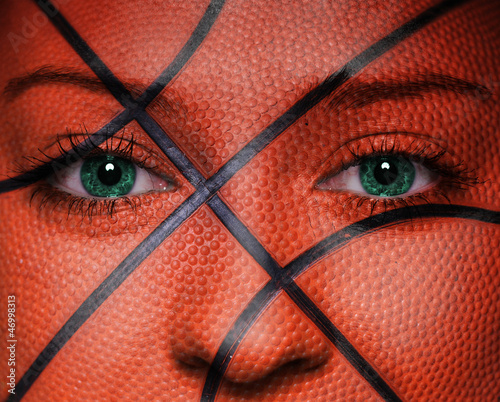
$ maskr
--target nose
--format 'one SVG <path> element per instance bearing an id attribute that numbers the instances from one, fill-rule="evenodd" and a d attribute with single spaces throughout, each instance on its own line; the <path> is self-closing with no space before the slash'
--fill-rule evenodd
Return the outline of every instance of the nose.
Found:
<path id="1" fill-rule="evenodd" d="M 241 341 L 228 366 L 225 373 L 225 378 L 234 383 L 252 383 L 272 374 L 281 368 L 288 367 L 297 372 L 309 370 L 319 366 L 328 360 L 332 352 L 332 345 L 326 338 L 309 320 L 299 308 L 283 293 L 263 312 Z M 200 324 L 194 321 L 190 326 L 185 320 L 183 324 L 177 321 L 177 326 L 183 328 L 174 332 L 180 336 L 171 336 L 172 349 L 176 359 L 193 366 L 208 366 L 212 360 L 228 328 L 218 330 L 216 325 L 211 327 L 216 331 L 205 331 L 195 330 Z M 214 338 L 219 338 L 219 342 L 214 342 Z M 219 330 L 223 330 L 222 335 Z"/>
<path id="2" fill-rule="evenodd" d="M 319 366 L 328 360 L 332 353 L 331 344 L 326 338 L 295 305 L 286 294 L 281 294 L 273 304 L 265 311 L 242 341 L 235 354 L 225 374 L 226 378 L 237 383 L 253 382 L 265 377 L 282 368 L 288 366 L 297 372 L 305 371 Z"/>

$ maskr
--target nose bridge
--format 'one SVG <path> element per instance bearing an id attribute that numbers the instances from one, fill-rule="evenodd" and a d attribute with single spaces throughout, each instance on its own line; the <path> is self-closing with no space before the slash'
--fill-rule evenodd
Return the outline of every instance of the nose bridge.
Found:
<path id="1" fill-rule="evenodd" d="M 162 262 L 166 270 L 166 285 L 168 290 L 164 301 L 167 313 L 167 336 L 175 358 L 190 365 L 201 366 L 211 362 L 226 333 L 241 312 L 259 290 L 270 280 L 269 276 L 234 238 L 228 230 L 218 219 L 209 207 L 204 205 L 187 220 L 163 245 L 164 257 Z"/>
<path id="2" fill-rule="evenodd" d="M 168 338 L 173 355 L 177 360 L 192 366 L 208 366 L 213 360 L 226 335 L 246 307 L 257 293 L 271 278 L 233 237 L 208 206 L 203 206 L 164 244 L 169 256 L 164 262 L 169 266 L 168 280 L 171 291 L 167 300 Z M 265 309 L 242 340 L 225 374 L 228 380 L 242 383 L 255 381 L 271 373 L 284 365 L 293 364 L 301 371 L 323 363 L 330 354 L 330 344 L 321 333 L 283 292 Z"/>

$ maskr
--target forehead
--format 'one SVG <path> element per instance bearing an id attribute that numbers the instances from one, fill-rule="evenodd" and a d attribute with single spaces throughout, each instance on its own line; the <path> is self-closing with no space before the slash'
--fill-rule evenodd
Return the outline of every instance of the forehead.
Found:
<path id="1" fill-rule="evenodd" d="M 206 175 L 211 174 L 267 126 L 288 110 L 311 89 L 428 8 L 436 6 L 435 1 L 306 1 L 302 2 L 254 1 L 139 2 L 119 1 L 113 2 L 62 0 L 56 3 L 69 23 L 120 81 L 138 81 L 147 86 L 172 65 L 180 67 L 163 93 L 177 99 L 188 113 L 175 119 L 159 115 L 155 116 L 189 154 L 193 151 L 182 144 L 198 142 L 200 135 L 216 145 L 212 152 L 194 150 L 193 160 Z M 495 80 L 498 51 L 485 37 L 494 37 L 495 19 L 487 17 L 496 9 L 492 2 L 471 1 L 464 7 L 444 13 L 443 17 L 429 26 L 424 26 L 416 33 L 389 50 L 380 53 L 361 71 L 364 77 L 405 77 L 410 75 L 442 73 L 485 84 L 484 79 Z M 2 50 L 9 62 L 1 65 L 0 77 L 6 80 L 46 65 L 71 66 L 92 74 L 87 66 L 52 24 L 48 22 L 34 2 L 23 0 L 5 4 Z M 107 121 L 95 121 L 95 127 L 102 127 Z M 88 116 L 82 115 L 87 124 Z"/>
<path id="2" fill-rule="evenodd" d="M 225 73 L 245 81 L 273 81 L 276 86 L 281 82 L 273 75 L 278 74 L 282 80 L 298 85 L 324 78 L 368 47 L 420 13 L 435 5 L 436 1 L 361 1 L 355 0 L 333 1 L 218 1 L 143 1 L 139 3 L 126 0 L 107 2 L 91 1 L 59 0 L 56 4 L 69 22 L 112 71 L 121 78 L 139 78 L 147 82 L 152 80 L 187 47 L 193 47 L 193 37 L 204 41 L 189 64 L 199 66 L 199 70 L 184 72 L 203 83 L 209 75 Z M 37 6 L 29 0 L 3 3 L 2 26 L 8 43 L 14 50 L 14 59 L 26 68 L 32 64 L 72 60 L 68 48 Z M 473 6 L 459 13 L 461 17 L 445 21 L 448 30 L 455 29 L 457 38 L 466 37 L 468 29 L 461 25 L 480 25 L 486 18 L 480 11 L 491 11 L 491 6 L 486 8 L 478 1 Z M 207 33 L 208 21 L 217 14 L 216 20 Z M 471 8 L 475 13 L 463 18 Z M 440 41 L 434 48 L 446 45 Z M 13 49 L 4 49 L 11 54 Z M 434 30 L 442 28 L 440 23 Z"/>
<path id="3" fill-rule="evenodd" d="M 432 5 L 431 1 L 303 1 L 282 2 L 278 1 L 190 1 L 143 1 L 139 3 L 126 0 L 108 2 L 90 1 L 61 0 L 55 2 L 68 20 L 115 73 L 147 79 L 154 79 L 161 69 L 175 58 L 194 32 L 208 9 L 208 14 L 215 14 L 222 8 L 215 24 L 207 35 L 205 52 L 198 54 L 200 62 L 207 58 L 235 65 L 247 60 L 241 68 L 249 67 L 255 72 L 273 67 L 289 73 L 291 77 L 304 77 L 309 74 L 326 74 L 333 68 L 364 49 L 368 44 L 399 26 L 403 22 Z M 56 40 L 51 37 L 40 11 L 33 2 L 22 0 L 18 2 L 5 2 L 3 8 L 8 10 L 3 15 L 10 27 L 9 31 L 28 38 L 32 44 L 24 43 L 18 50 L 32 46 L 32 51 L 45 40 Z M 64 49 L 49 49 L 58 53 Z M 206 36 L 202 29 L 197 35 Z"/>

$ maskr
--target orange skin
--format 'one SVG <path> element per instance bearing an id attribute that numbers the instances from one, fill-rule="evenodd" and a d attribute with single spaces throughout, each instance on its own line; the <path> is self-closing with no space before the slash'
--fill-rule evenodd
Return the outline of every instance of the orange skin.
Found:
<path id="1" fill-rule="evenodd" d="M 341 333 L 401 400 L 496 400 L 500 393 L 500 228 L 498 224 L 500 177 L 499 90 L 500 3 L 493 1 L 470 1 L 448 12 L 369 63 L 345 85 L 345 100 L 328 107 L 329 98 L 319 102 L 261 151 L 216 192 L 220 198 L 282 268 L 324 239 L 366 218 L 411 205 L 446 204 L 476 208 L 497 219 L 496 223 L 468 217 L 414 217 L 352 237 L 305 268 L 295 279 L 296 284 Z M 69 338 L 26 392 L 24 400 L 200 400 L 210 365 L 230 329 L 271 278 L 204 202 L 132 272 Z M 155 100 L 146 110 L 207 180 L 235 154 L 310 91 L 360 53 L 431 6 L 435 1 L 311 2 L 307 4 L 228 0 L 204 41 L 162 93 L 169 101 Z M 133 197 L 136 208 L 119 201 L 112 216 L 98 209 L 88 218 L 89 199 L 72 209 L 60 192 L 40 182 L 0 195 L 0 330 L 0 392 L 7 398 L 7 296 L 16 295 L 16 378 L 17 382 L 82 303 L 145 238 L 196 190 L 134 120 L 117 135 L 137 141 L 132 157 L 136 159 L 152 154 L 147 162 L 175 185 L 167 191 L 155 191 Z M 215 400 L 383 400 L 381 395 L 284 289 L 260 308 L 232 356 L 216 391 Z M 150 1 L 64 1 L 58 2 L 61 13 L 120 81 L 135 85 L 132 94 L 137 97 L 173 61 L 204 14 L 208 2 Z M 52 82 L 32 85 L 14 96 L 1 95 L 0 172 L 4 180 L 32 167 L 25 157 L 57 156 L 56 134 L 97 132 L 125 108 L 103 88 L 92 91 L 75 84 Z M 0 87 L 43 66 L 72 69 L 97 80 L 93 72 L 31 0 L 18 0 L 1 3 Z M 396 146 L 400 153 L 443 152 L 437 163 L 444 170 L 460 170 L 466 184 L 442 177 L 415 194 L 389 201 L 320 185 L 354 160 L 346 142 L 364 156 Z M 381 96 L 371 103 L 351 94 L 364 84 L 417 81 L 441 74 L 482 86 L 478 91 L 436 88 L 417 95 Z M 104 149 L 120 147 L 118 140 L 109 140 Z M 43 195 L 58 193 L 44 204 Z"/>

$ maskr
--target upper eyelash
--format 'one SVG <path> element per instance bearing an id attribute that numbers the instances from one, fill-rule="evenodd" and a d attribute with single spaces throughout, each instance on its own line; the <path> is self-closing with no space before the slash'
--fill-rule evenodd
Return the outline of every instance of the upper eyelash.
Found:
<path id="1" fill-rule="evenodd" d="M 148 161 L 153 158 L 161 159 L 162 157 L 147 147 L 143 147 L 135 141 L 133 132 L 129 138 L 125 136 L 124 132 L 120 135 L 111 137 L 101 145 L 93 142 L 91 134 L 82 125 L 82 132 L 73 132 L 68 130 L 65 134 L 58 134 L 53 143 L 46 148 L 56 146 L 59 152 L 58 156 L 49 156 L 46 151 L 38 149 L 40 156 L 25 156 L 22 158 L 29 163 L 30 167 L 25 167 L 18 163 L 14 171 L 17 175 L 22 175 L 45 166 L 48 166 L 39 175 L 35 182 L 37 182 L 45 179 L 53 173 L 56 167 L 60 169 L 72 166 L 77 160 L 71 160 L 67 162 L 61 162 L 60 158 L 73 152 L 81 159 L 87 159 L 94 156 L 104 154 L 108 154 L 124 158 L 131 161 L 139 167 L 157 174 L 159 172 L 153 167 L 148 166 Z M 134 148 L 138 146 L 145 150 L 145 157 L 139 159 L 133 157 Z M 63 139 L 69 139 L 69 146 L 63 146 Z M 118 144 L 115 145 L 113 140 L 119 140 Z"/>
<path id="2" fill-rule="evenodd" d="M 461 189 L 482 183 L 481 182 L 473 169 L 468 169 L 462 159 L 452 165 L 445 167 L 442 162 L 443 157 L 448 153 L 445 149 L 435 150 L 429 150 L 424 143 L 415 138 L 407 145 L 402 145 L 398 137 L 394 137 L 395 141 L 390 145 L 388 144 L 389 134 L 393 135 L 397 133 L 387 133 L 388 135 L 384 137 L 381 145 L 376 146 L 373 136 L 367 136 L 371 149 L 370 153 L 360 152 L 361 144 L 358 142 L 349 142 L 342 145 L 339 149 L 346 148 L 353 157 L 353 161 L 347 164 L 343 164 L 336 173 L 349 168 L 360 164 L 362 160 L 368 157 L 388 155 L 397 155 L 405 157 L 414 162 L 420 163 L 429 169 L 438 174 L 448 182 L 446 183 Z M 330 173 L 329 177 L 333 176 Z"/>

